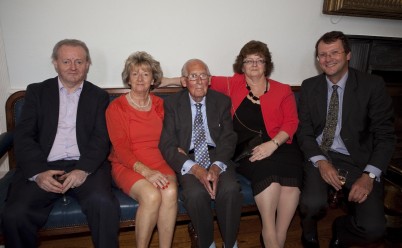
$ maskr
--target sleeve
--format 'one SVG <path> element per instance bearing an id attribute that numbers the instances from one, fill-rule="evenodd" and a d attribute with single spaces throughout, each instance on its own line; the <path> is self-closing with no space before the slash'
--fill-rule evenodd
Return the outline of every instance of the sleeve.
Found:
<path id="1" fill-rule="evenodd" d="M 38 127 L 38 119 L 40 107 L 40 97 L 37 90 L 35 90 L 34 85 L 29 85 L 27 88 L 22 109 L 20 120 L 16 127 L 14 144 L 15 154 L 17 162 L 17 166 L 21 168 L 25 177 L 30 178 L 37 174 L 47 170 L 47 157 L 40 145 L 38 139 L 39 128 Z"/>
<path id="2" fill-rule="evenodd" d="M 175 126 L 180 124 L 176 122 L 176 117 L 175 105 L 170 101 L 167 98 L 164 102 L 164 107 L 165 113 L 162 132 L 160 140 L 159 147 L 163 156 L 167 162 L 173 169 L 176 173 L 181 174 L 185 171 L 182 170 L 184 164 L 189 158 L 188 156 L 179 152 L 178 149 L 180 146 L 179 137 L 180 135 L 176 132 L 180 132 L 180 128 Z M 186 150 L 186 147 L 180 147 L 185 150 Z"/>
<path id="3" fill-rule="evenodd" d="M 87 172 L 91 173 L 101 166 L 106 159 L 110 151 L 110 142 L 106 125 L 105 112 L 109 104 L 109 97 L 108 93 L 103 90 L 99 89 L 96 94 L 92 94 L 92 90 L 90 95 L 81 95 L 80 98 L 83 97 L 88 106 L 81 106 L 85 104 L 79 104 L 79 108 L 80 109 L 76 110 L 82 112 L 86 110 L 86 107 L 93 108 L 94 109 L 93 114 L 87 116 L 90 118 L 94 118 L 93 125 L 87 125 L 87 129 L 88 136 L 86 140 L 80 156 L 80 158 L 77 163 L 76 168 Z M 79 122 L 81 123 L 76 125 L 82 125 L 82 121 Z M 77 116 L 82 115 L 77 112 Z M 77 137 L 77 142 L 80 142 L 78 138 Z"/>
<path id="4" fill-rule="evenodd" d="M 305 81 L 302 84 L 300 94 L 300 99 L 298 107 L 299 107 L 299 126 L 297 132 L 297 140 L 300 147 L 304 155 L 306 160 L 308 160 L 314 156 L 320 155 L 324 156 L 316 140 L 316 137 L 314 131 L 313 117 L 311 115 L 312 111 L 309 108 L 309 102 L 313 100 L 309 93 L 309 88 Z"/>
<path id="5" fill-rule="evenodd" d="M 369 120 L 369 130 L 373 135 L 374 140 L 373 143 L 374 148 L 368 163 L 369 164 L 378 168 L 382 171 L 385 172 L 394 151 L 395 141 L 396 141 L 393 120 L 394 122 L 394 113 L 392 105 L 392 100 L 388 93 L 384 83 L 382 79 L 376 77 L 375 86 L 372 90 L 372 96 L 370 97 L 368 114 Z"/>
<path id="6" fill-rule="evenodd" d="M 120 99 L 116 99 L 115 101 L 111 103 L 106 111 L 106 118 L 107 126 L 110 138 L 112 145 L 113 152 L 116 157 L 112 159 L 117 159 L 119 163 L 131 169 L 134 164 L 138 160 L 131 150 L 130 148 L 129 129 L 129 122 L 124 110 L 122 108 L 117 101 Z"/>
<path id="7" fill-rule="evenodd" d="M 291 142 L 295 133 L 296 133 L 298 126 L 299 121 L 298 116 L 296 102 L 294 95 L 289 85 L 285 89 L 285 95 L 281 103 L 281 107 L 283 115 L 283 124 L 280 130 L 281 132 L 281 130 L 285 132 L 289 135 L 289 142 Z"/>
<path id="8" fill-rule="evenodd" d="M 228 77 L 220 76 L 212 76 L 210 80 L 210 89 L 214 90 L 229 96 L 229 92 Z"/>

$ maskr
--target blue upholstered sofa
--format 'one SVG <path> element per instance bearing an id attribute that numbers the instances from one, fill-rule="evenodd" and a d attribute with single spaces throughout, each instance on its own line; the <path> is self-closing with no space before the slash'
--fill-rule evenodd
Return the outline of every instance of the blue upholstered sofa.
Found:
<path id="1" fill-rule="evenodd" d="M 80 233 L 89 231 L 87 224 L 86 218 L 77 202 L 72 198 L 68 205 L 63 205 L 61 201 L 57 202 L 54 207 L 45 226 L 39 232 L 40 236 L 49 236 L 69 234 Z M 10 96 L 6 103 L 7 132 L 1 134 L 0 139 L 0 159 L 8 152 L 9 160 L 10 170 L 0 181 L 0 213 L 3 209 L 8 187 L 13 175 L 15 166 L 15 160 L 12 147 L 13 141 L 13 132 L 17 122 L 19 121 L 21 110 L 24 100 L 25 91 L 18 91 Z M 121 191 L 114 187 L 114 192 L 120 203 L 121 213 L 121 218 L 120 227 L 122 228 L 135 226 L 135 216 L 138 205 L 136 201 L 128 197 Z M 241 186 L 243 197 L 243 204 L 242 213 L 257 213 L 257 210 L 252 193 L 249 181 L 241 175 L 237 175 Z M 189 230 L 192 240 L 195 238 L 192 232 L 188 216 L 179 198 L 178 203 L 179 208 L 178 212 L 177 221 L 185 224 L 189 223 Z M 161 97 L 165 97 L 181 89 L 179 88 L 160 88 L 154 90 L 153 93 Z M 106 89 L 110 96 L 111 100 L 128 91 L 128 89 L 118 88 Z M 3 243 L 3 236 L 0 234 L 0 243 Z"/>

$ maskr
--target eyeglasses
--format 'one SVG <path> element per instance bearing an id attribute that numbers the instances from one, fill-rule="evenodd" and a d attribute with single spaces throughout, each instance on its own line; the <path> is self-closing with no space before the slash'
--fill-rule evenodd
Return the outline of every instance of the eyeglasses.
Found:
<path id="1" fill-rule="evenodd" d="M 210 75 L 204 73 L 198 74 L 200 75 L 193 73 L 195 74 L 191 74 L 187 76 L 187 79 L 190 81 L 196 81 L 198 79 L 202 80 L 206 80 L 208 79 Z"/>
<path id="2" fill-rule="evenodd" d="M 332 58 L 337 57 L 343 53 L 345 53 L 345 51 L 340 51 L 334 50 L 336 51 L 332 51 L 327 53 L 319 53 L 317 56 L 317 60 L 323 60 L 329 57 L 330 58 Z"/>
<path id="3" fill-rule="evenodd" d="M 261 59 L 256 60 L 246 59 L 248 60 L 244 60 L 243 63 L 243 64 L 248 65 L 255 65 L 255 64 L 259 65 L 263 65 L 267 62 L 265 60 Z"/>

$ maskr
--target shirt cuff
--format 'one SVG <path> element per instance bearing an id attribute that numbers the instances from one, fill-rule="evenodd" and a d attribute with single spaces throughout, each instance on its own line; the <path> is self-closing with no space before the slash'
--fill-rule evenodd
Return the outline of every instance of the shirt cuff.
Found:
<path id="1" fill-rule="evenodd" d="M 215 161 L 215 162 L 211 164 L 214 164 L 220 168 L 221 170 L 220 174 L 221 173 L 222 173 L 226 171 L 227 167 L 223 162 L 219 161 Z"/>
<path id="2" fill-rule="evenodd" d="M 378 181 L 380 181 L 380 176 L 381 178 L 382 171 L 376 167 L 372 165 L 367 165 L 364 170 L 365 171 L 370 172 L 368 173 L 373 173 L 376 177 L 376 181 L 380 182 Z"/>
<path id="3" fill-rule="evenodd" d="M 35 182 L 38 175 L 38 174 L 34 175 L 33 177 L 29 178 L 29 181 L 31 181 Z"/>
<path id="4" fill-rule="evenodd" d="M 328 160 L 325 156 L 321 155 L 316 155 L 318 156 L 314 156 L 309 159 L 309 161 L 311 161 L 314 166 L 314 167 L 318 167 L 318 166 L 317 162 L 321 160 Z"/>
<path id="5" fill-rule="evenodd" d="M 187 160 L 183 165 L 181 170 L 181 174 L 184 175 L 189 173 L 191 169 L 191 168 L 197 163 L 192 160 Z"/>

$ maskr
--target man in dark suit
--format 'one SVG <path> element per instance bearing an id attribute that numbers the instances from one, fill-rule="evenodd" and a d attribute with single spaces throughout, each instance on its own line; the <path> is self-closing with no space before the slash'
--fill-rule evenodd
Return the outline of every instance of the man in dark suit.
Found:
<path id="1" fill-rule="evenodd" d="M 376 76 L 360 72 L 348 67 L 351 53 L 347 38 L 342 32 L 334 31 L 323 35 L 316 43 L 316 55 L 319 64 L 324 73 L 305 80 L 302 84 L 300 97 L 299 114 L 300 121 L 298 133 L 298 141 L 307 161 L 304 168 L 304 183 L 300 203 L 300 209 L 303 231 L 302 240 L 305 247 L 319 247 L 317 233 L 317 221 L 326 212 L 328 188 L 332 187 L 336 190 L 343 190 L 350 206 L 351 210 L 348 215 L 339 217 L 333 222 L 333 235 L 330 247 L 349 247 L 353 245 L 360 245 L 367 247 L 381 239 L 385 232 L 385 221 L 383 205 L 383 187 L 381 176 L 386 170 L 394 148 L 395 138 L 393 126 L 393 112 L 391 99 L 387 93 L 384 81 Z M 344 186 L 338 176 L 337 168 L 347 170 L 348 174 Z"/>
<path id="2" fill-rule="evenodd" d="M 82 41 L 69 39 L 58 42 L 53 49 L 52 62 L 59 76 L 40 83 L 32 84 L 27 87 L 21 118 L 15 130 L 15 151 L 17 167 L 3 214 L 3 220 L 2 224 L 6 247 L 20 248 L 37 247 L 37 230 L 46 223 L 47 218 L 56 200 L 66 194 L 77 199 L 88 221 L 95 247 L 118 247 L 119 205 L 111 190 L 111 181 L 110 166 L 107 160 L 107 156 L 109 152 L 109 141 L 105 119 L 105 111 L 109 101 L 108 94 L 100 88 L 85 80 L 91 63 L 88 47 Z"/>
<path id="3" fill-rule="evenodd" d="M 230 99 L 222 94 L 208 89 L 210 76 L 209 69 L 203 61 L 194 59 L 186 62 L 182 70 L 181 84 L 188 89 L 180 92 L 168 98 L 164 103 L 165 111 L 164 124 L 159 147 L 168 164 L 176 171 L 180 183 L 183 189 L 181 197 L 188 212 L 195 230 L 198 236 L 198 245 L 202 248 L 215 247 L 214 236 L 213 214 L 211 210 L 211 200 L 215 201 L 216 214 L 225 247 L 237 247 L 236 238 L 240 221 L 240 213 L 242 198 L 239 185 L 236 180 L 234 166 L 230 160 L 234 152 L 237 137 L 233 129 L 230 112 L 231 104 Z M 198 138 L 197 113 L 201 113 L 199 118 L 201 124 L 204 144 L 202 149 L 198 148 L 201 138 Z M 206 160 L 201 154 L 198 149 L 205 152 Z M 196 105 L 200 106 L 200 112 L 197 111 Z"/>

